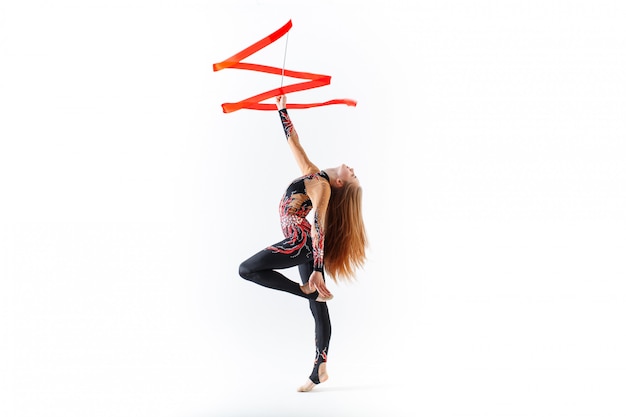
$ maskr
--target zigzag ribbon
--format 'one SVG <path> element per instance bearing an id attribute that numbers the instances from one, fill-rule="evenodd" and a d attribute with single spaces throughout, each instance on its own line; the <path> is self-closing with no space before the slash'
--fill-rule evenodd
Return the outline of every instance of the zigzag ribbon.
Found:
<path id="1" fill-rule="evenodd" d="M 244 59 L 276 41 L 286 34 L 293 27 L 290 19 L 286 24 L 276 31 L 264 38 L 229 58 L 212 66 L 214 72 L 224 69 L 231 68 L 275 74 L 283 74 L 290 77 L 309 80 L 309 81 L 294 84 L 270 90 L 235 103 L 222 103 L 223 113 L 230 113 L 241 109 L 264 110 L 276 110 L 276 106 L 272 104 L 263 104 L 261 101 L 284 94 L 321 87 L 330 84 L 331 76 L 326 75 L 295 71 L 269 66 L 240 62 Z M 345 104 L 349 106 L 356 106 L 356 101 L 349 99 L 335 99 L 320 103 L 294 104 L 287 103 L 287 109 L 299 109 L 317 107 L 336 104 Z"/>

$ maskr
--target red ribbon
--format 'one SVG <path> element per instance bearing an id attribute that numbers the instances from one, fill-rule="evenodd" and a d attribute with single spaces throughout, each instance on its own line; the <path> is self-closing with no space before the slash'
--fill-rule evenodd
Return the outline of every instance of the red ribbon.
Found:
<path id="1" fill-rule="evenodd" d="M 223 113 L 230 113 L 241 109 L 266 110 L 276 110 L 276 104 L 263 104 L 261 101 L 284 94 L 321 87 L 330 84 L 331 76 L 311 73 L 294 71 L 263 65 L 240 62 L 244 59 L 264 48 L 284 36 L 293 27 L 290 19 L 286 24 L 276 31 L 231 57 L 219 63 L 213 64 L 213 71 L 230 68 L 254 71 L 282 75 L 284 70 L 284 76 L 308 80 L 308 81 L 289 85 L 264 92 L 235 103 L 222 103 Z M 345 104 L 349 106 L 356 106 L 356 101 L 349 99 L 334 99 L 321 103 L 293 104 L 287 103 L 287 109 L 302 109 L 337 104 Z"/>

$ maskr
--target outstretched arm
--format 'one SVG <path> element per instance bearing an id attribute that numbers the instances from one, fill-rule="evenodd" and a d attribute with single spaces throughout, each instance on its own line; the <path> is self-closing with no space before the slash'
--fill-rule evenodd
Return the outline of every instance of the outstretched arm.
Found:
<path id="1" fill-rule="evenodd" d="M 330 184 L 316 176 L 305 182 L 307 193 L 310 197 L 313 206 L 314 216 L 313 228 L 311 230 L 311 235 L 313 246 L 313 271 L 309 279 L 309 289 L 317 289 L 321 297 L 329 298 L 333 296 L 325 285 L 323 273 L 324 267 L 324 255 L 325 223 L 326 213 L 331 191 Z"/>
<path id="2" fill-rule="evenodd" d="M 311 235 L 313 243 L 314 270 L 323 271 L 324 261 L 323 263 L 324 255 L 325 223 L 327 208 L 331 192 L 330 185 L 324 180 L 318 178 L 314 178 L 305 183 L 308 196 L 310 196 L 313 207 L 314 217 L 313 227 L 311 230 Z"/>
<path id="3" fill-rule="evenodd" d="M 286 108 L 286 98 L 285 94 L 280 96 L 276 97 L 277 108 L 278 108 L 280 117 L 287 140 L 288 144 L 297 163 L 301 170 L 303 175 L 307 175 L 313 173 L 315 173 L 319 171 L 318 167 L 313 164 L 309 159 L 300 143 L 298 135 L 291 121 Z"/>

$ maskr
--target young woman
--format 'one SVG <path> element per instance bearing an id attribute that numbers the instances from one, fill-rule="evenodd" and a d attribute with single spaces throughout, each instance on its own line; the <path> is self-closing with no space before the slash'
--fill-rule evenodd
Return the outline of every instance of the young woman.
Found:
<path id="1" fill-rule="evenodd" d="M 353 278 L 356 269 L 364 264 L 367 239 L 361 212 L 361 187 L 353 169 L 344 164 L 337 167 L 321 170 L 309 160 L 300 142 L 286 109 L 286 96 L 276 98 L 277 106 L 287 142 L 301 170 L 302 176 L 294 180 L 288 187 L 280 203 L 280 220 L 285 239 L 258 252 L 240 265 L 239 274 L 245 279 L 266 287 L 287 292 L 309 300 L 309 305 L 315 321 L 315 335 L 316 353 L 313 369 L 308 381 L 297 390 L 302 392 L 309 391 L 318 384 L 328 379 L 326 364 L 331 331 L 331 325 L 326 302 L 334 297 L 325 284 L 325 272 L 335 280 Z M 275 270 L 298 266 L 302 284 L 301 286 Z M 312 227 L 306 217 L 312 210 L 314 215 Z"/>

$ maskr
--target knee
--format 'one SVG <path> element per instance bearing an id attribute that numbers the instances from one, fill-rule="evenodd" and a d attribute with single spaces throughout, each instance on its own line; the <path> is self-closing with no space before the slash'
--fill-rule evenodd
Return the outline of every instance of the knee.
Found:
<path id="1" fill-rule="evenodd" d="M 245 261 L 239 265 L 239 274 L 243 279 L 250 280 L 252 279 L 252 275 L 254 271 L 252 269 Z"/>

